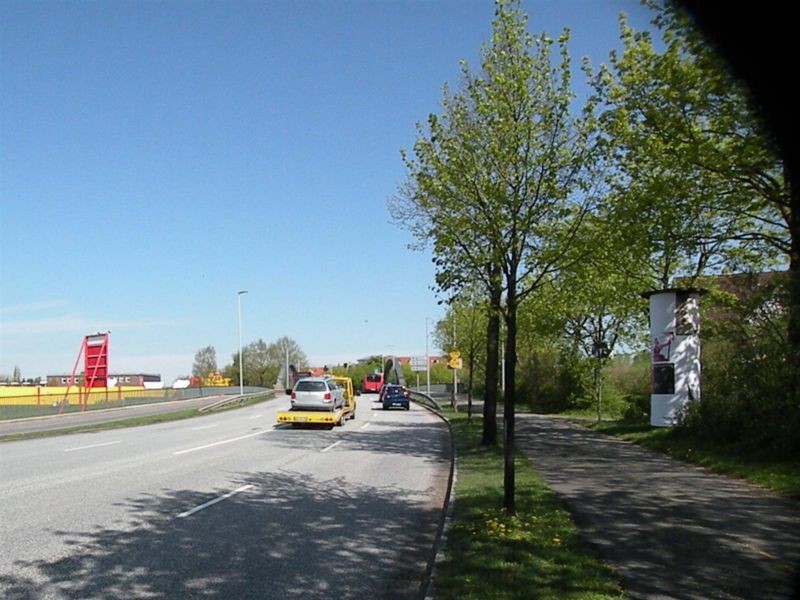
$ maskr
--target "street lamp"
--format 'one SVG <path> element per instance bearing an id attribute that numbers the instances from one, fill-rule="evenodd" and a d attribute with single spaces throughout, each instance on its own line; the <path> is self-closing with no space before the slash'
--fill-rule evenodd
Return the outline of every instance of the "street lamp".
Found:
<path id="1" fill-rule="evenodd" d="M 453 370 L 453 409 L 457 412 L 457 404 L 458 382 L 458 371 L 455 367 Z M 454 311 L 453 316 L 453 350 L 456 351 L 457 347 L 456 322 L 456 316 Z"/>
<path id="2" fill-rule="evenodd" d="M 428 321 L 432 320 L 425 316 L 425 335 L 426 339 L 425 343 L 426 353 L 426 373 L 427 393 L 430 397 L 430 367 L 429 346 L 429 342 Z"/>
<path id="3" fill-rule="evenodd" d="M 243 395 L 243 381 L 242 358 L 242 337 L 241 314 L 241 296 L 249 292 L 246 290 L 241 290 L 237 292 L 238 318 L 239 349 L 239 371 L 240 395 Z"/>

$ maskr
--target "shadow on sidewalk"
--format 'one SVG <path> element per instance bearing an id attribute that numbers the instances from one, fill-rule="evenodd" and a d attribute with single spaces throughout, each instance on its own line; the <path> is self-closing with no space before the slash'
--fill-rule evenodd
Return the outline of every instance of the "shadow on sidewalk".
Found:
<path id="1" fill-rule="evenodd" d="M 628 594 L 638 598 L 796 598 L 797 567 L 800 562 L 800 511 L 794 502 L 773 495 L 745 483 L 712 474 L 625 442 L 604 436 L 559 419 L 518 414 L 517 427 L 517 448 L 526 454 L 573 515 L 585 536 L 598 548 L 603 558 L 618 571 Z"/>

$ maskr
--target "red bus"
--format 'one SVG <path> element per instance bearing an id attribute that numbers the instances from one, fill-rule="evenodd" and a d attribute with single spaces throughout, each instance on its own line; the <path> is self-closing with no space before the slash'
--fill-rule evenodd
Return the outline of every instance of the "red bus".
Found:
<path id="1" fill-rule="evenodd" d="M 369 374 L 364 377 L 362 383 L 362 393 L 379 393 L 383 383 L 383 374 Z"/>

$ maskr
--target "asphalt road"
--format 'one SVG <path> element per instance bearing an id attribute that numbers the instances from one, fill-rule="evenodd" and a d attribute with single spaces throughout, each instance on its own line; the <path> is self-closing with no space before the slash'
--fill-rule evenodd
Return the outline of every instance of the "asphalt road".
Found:
<path id="1" fill-rule="evenodd" d="M 373 411 L 368 397 L 361 396 L 356 420 L 331 430 L 300 430 L 274 427 L 276 411 L 289 405 L 285 399 L 200 418 L 142 427 L 0 444 L 0 597 L 17 599 L 84 598 L 417 598 L 442 511 L 449 466 L 449 446 L 446 425 L 416 405 L 411 411 Z"/>
<path id="2" fill-rule="evenodd" d="M 631 598 L 704 600 L 712 598 L 737 599 L 781 599 L 798 597 L 800 554 L 800 508 L 795 502 L 740 481 L 716 475 L 637 446 L 599 434 L 560 419 L 517 414 L 517 444 L 566 505 L 584 535 L 595 545 L 603 558 L 618 571 L 626 594 Z"/>

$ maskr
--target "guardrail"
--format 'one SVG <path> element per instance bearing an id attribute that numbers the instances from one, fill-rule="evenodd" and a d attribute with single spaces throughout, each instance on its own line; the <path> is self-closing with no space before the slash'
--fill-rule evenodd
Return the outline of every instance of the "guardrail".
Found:
<path id="1" fill-rule="evenodd" d="M 238 395 L 224 398 L 217 402 L 210 405 L 199 408 L 198 411 L 201 412 L 212 411 L 234 403 L 242 403 L 249 400 L 266 400 L 275 397 L 276 394 L 275 390 L 265 390 L 267 391 Z"/>
<path id="2" fill-rule="evenodd" d="M 425 406 L 438 413 L 442 413 L 441 406 L 431 397 L 424 393 L 413 390 L 410 390 L 409 392 L 412 399 L 416 402 Z"/>

